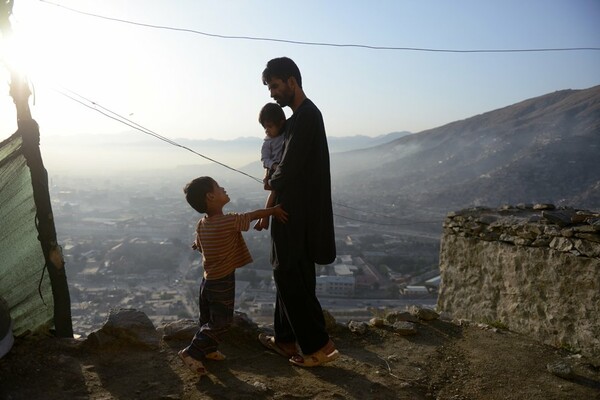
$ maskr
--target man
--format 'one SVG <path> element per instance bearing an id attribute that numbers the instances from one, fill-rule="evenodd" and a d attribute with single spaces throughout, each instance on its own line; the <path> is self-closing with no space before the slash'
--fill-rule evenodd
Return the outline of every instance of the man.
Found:
<path id="1" fill-rule="evenodd" d="M 267 85 L 271 96 L 281 107 L 289 106 L 294 113 L 287 122 L 283 157 L 269 182 L 270 188 L 276 192 L 276 202 L 289 213 L 287 225 L 273 220 L 272 227 L 272 246 L 271 261 L 273 265 L 277 294 L 274 322 L 275 336 L 260 334 L 259 339 L 268 348 L 288 358 L 292 364 L 305 367 L 317 366 L 334 360 L 340 355 L 326 331 L 322 309 L 315 293 L 316 286 L 315 263 L 326 264 L 333 262 L 336 256 L 331 195 L 329 153 L 322 115 L 313 102 L 307 98 L 303 90 L 300 71 L 294 61 L 286 57 L 269 60 L 262 76 L 263 84 Z M 296 345 L 302 350 L 299 355 Z"/>

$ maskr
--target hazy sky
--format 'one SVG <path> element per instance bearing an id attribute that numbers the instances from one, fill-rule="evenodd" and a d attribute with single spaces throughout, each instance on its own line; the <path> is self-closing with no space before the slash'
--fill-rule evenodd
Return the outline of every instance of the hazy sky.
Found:
<path id="1" fill-rule="evenodd" d="M 329 136 L 364 135 L 374 136 L 401 130 L 418 132 L 558 90 L 586 88 L 600 84 L 600 51 L 493 53 L 447 53 L 316 46 L 211 37 L 186 32 L 149 28 L 83 15 L 46 2 L 30 0 L 15 0 L 13 25 L 18 33 L 21 64 L 27 66 L 35 91 L 35 105 L 31 99 L 33 116 L 40 124 L 42 137 L 120 132 L 130 129 L 61 95 L 55 88 L 74 92 L 169 138 L 210 138 L 231 139 L 242 136 L 263 137 L 263 132 L 257 121 L 258 110 L 271 99 L 260 77 L 266 62 L 273 57 L 290 56 L 301 68 L 305 92 L 322 110 Z M 287 2 L 280 1 L 128 0 L 55 0 L 56 4 L 107 17 L 155 25 L 194 30 L 217 35 L 259 37 L 299 41 L 378 46 L 468 50 L 585 47 L 600 47 L 600 1 L 594 0 L 351 1 L 346 0 Z M 5 84 L 0 95 L 0 141 L 15 131 L 14 107 Z"/>

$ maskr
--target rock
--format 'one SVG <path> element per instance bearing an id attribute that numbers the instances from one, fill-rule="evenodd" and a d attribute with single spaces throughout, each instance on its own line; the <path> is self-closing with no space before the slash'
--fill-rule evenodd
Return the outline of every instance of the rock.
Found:
<path id="1" fill-rule="evenodd" d="M 549 247 L 559 251 L 565 252 L 569 252 L 573 249 L 573 245 L 572 241 L 567 238 L 561 237 L 556 237 L 550 242 Z"/>
<path id="2" fill-rule="evenodd" d="M 600 232 L 600 225 L 581 225 L 573 227 L 573 231 L 577 233 L 593 233 Z"/>
<path id="3" fill-rule="evenodd" d="M 176 321 L 165 324 L 160 330 L 162 331 L 163 335 L 163 340 L 191 340 L 191 339 L 199 328 L 197 321 L 189 319 L 181 319 Z"/>
<path id="4" fill-rule="evenodd" d="M 363 335 L 366 333 L 368 326 L 365 322 L 350 321 L 348 324 L 348 327 L 351 332 L 356 334 Z"/>
<path id="5" fill-rule="evenodd" d="M 234 314 L 232 324 L 232 328 L 235 328 L 244 332 L 250 333 L 253 336 L 258 326 L 247 314 L 241 312 L 235 311 Z"/>
<path id="6" fill-rule="evenodd" d="M 547 370 L 551 373 L 561 378 L 569 380 L 574 378 L 574 374 L 572 369 L 570 365 L 563 361 L 560 360 L 555 362 L 547 364 Z"/>
<path id="7" fill-rule="evenodd" d="M 382 318 L 376 317 L 369 319 L 369 325 L 375 327 L 381 327 L 385 325 L 385 320 Z"/>
<path id="8" fill-rule="evenodd" d="M 389 313 L 385 317 L 385 319 L 388 324 L 393 324 L 398 321 L 418 322 L 419 321 L 417 317 L 413 315 L 409 312 L 402 312 L 397 311 Z"/>
<path id="9" fill-rule="evenodd" d="M 436 308 L 449 312 L 453 318 L 465 318 L 476 321 L 506 321 L 507 327 L 492 322 L 492 327 L 528 334 L 548 344 L 564 343 L 579 349 L 587 356 L 600 357 L 600 336 L 596 316 L 599 310 L 597 281 L 600 276 L 600 223 L 596 225 L 598 213 L 538 204 L 533 209 L 505 206 L 504 211 L 476 212 L 466 209 L 458 212 L 462 217 L 451 220 L 452 228 L 444 230 L 440 251 L 440 273 L 442 282 Z M 493 223 L 490 213 L 498 217 Z"/>
<path id="10" fill-rule="evenodd" d="M 253 387 L 257 389 L 258 391 L 263 392 L 267 392 L 268 390 L 268 386 L 265 384 L 259 381 L 257 381 L 253 383 Z"/>
<path id="11" fill-rule="evenodd" d="M 530 246 L 533 241 L 522 237 L 518 237 L 514 239 L 514 244 L 520 246 Z"/>
<path id="12" fill-rule="evenodd" d="M 440 314 L 440 319 L 446 321 L 452 321 L 452 315 L 450 312 L 446 311 L 442 311 Z"/>
<path id="13" fill-rule="evenodd" d="M 487 225 L 491 224 L 497 221 L 498 220 L 498 216 L 490 215 L 484 215 L 477 219 L 477 222 Z"/>
<path id="14" fill-rule="evenodd" d="M 533 204 L 527 203 L 518 203 L 516 206 L 517 208 L 522 210 L 533 209 Z"/>
<path id="15" fill-rule="evenodd" d="M 329 332 L 334 332 L 338 330 L 339 328 L 338 323 L 330 312 L 326 310 L 323 310 L 323 314 L 325 321 L 326 330 Z"/>
<path id="16" fill-rule="evenodd" d="M 580 233 L 576 232 L 575 235 L 576 237 L 584 239 L 588 241 L 596 243 L 600 243 L 600 235 L 598 234 Z"/>
<path id="17" fill-rule="evenodd" d="M 394 331 L 395 332 L 401 335 L 406 336 L 413 335 L 417 334 L 416 324 L 411 322 L 403 321 L 398 321 L 393 324 L 392 327 Z"/>
<path id="18" fill-rule="evenodd" d="M 569 238 L 574 236 L 574 230 L 570 228 L 566 228 L 561 230 L 561 235 L 565 237 Z"/>
<path id="19" fill-rule="evenodd" d="M 124 343 L 132 345 L 137 345 L 154 349 L 158 348 L 160 341 L 159 336 L 152 322 L 145 313 L 134 309 L 111 309 L 106 322 L 100 330 L 91 333 L 86 340 L 89 344 L 102 347 L 102 346 L 120 343 Z"/>
<path id="20" fill-rule="evenodd" d="M 557 210 L 555 211 L 542 211 L 542 217 L 551 222 L 556 224 L 561 227 L 569 225 L 572 223 L 572 218 L 576 212 L 575 210 Z"/>
<path id="21" fill-rule="evenodd" d="M 546 237 L 542 236 L 540 236 L 531 243 L 531 246 L 534 247 L 548 247 L 550 242 L 550 239 Z"/>
<path id="22" fill-rule="evenodd" d="M 600 243 L 596 243 L 584 240 L 579 239 L 575 239 L 573 242 L 575 249 L 579 251 L 583 255 L 590 257 L 600 257 Z"/>
<path id="23" fill-rule="evenodd" d="M 415 316 L 419 319 L 421 320 L 428 321 L 439 319 L 439 314 L 433 310 L 431 309 L 414 306 L 413 305 L 410 309 L 410 314 Z"/>
<path id="24" fill-rule="evenodd" d="M 548 204 L 540 203 L 538 204 L 534 204 L 533 209 L 536 210 L 554 210 L 555 208 L 556 207 L 552 204 Z"/>
<path id="25" fill-rule="evenodd" d="M 507 233 L 504 233 L 500 235 L 499 240 L 503 242 L 508 243 L 514 244 L 514 243 L 517 238 Z"/>

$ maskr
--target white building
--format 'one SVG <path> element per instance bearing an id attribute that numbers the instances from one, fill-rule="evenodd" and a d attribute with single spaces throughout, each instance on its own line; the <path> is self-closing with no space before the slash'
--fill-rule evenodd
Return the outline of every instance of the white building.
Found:
<path id="1" fill-rule="evenodd" d="M 428 289 L 424 286 L 414 286 L 408 285 L 410 286 L 407 286 L 403 289 L 401 289 L 401 294 L 405 296 L 425 296 L 429 295 L 429 293 Z"/>
<path id="2" fill-rule="evenodd" d="M 347 296 L 351 296 L 354 294 L 355 284 L 355 280 L 354 276 L 320 276 L 316 278 L 316 293 L 318 297 L 319 295 L 326 296 L 338 296 L 342 297 Z"/>
<path id="3" fill-rule="evenodd" d="M 357 271 L 357 267 L 352 265 L 342 264 L 337 264 L 333 266 L 334 270 L 334 274 L 337 276 L 354 276 L 355 272 Z"/>

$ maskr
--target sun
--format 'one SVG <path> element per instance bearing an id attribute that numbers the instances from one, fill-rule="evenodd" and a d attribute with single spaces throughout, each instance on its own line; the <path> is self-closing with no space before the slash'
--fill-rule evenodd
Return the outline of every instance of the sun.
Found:
<path id="1" fill-rule="evenodd" d="M 128 96 L 126 92 L 138 76 L 142 74 L 146 65 L 132 64 L 130 53 L 141 41 L 129 40 L 122 27 L 104 21 L 67 13 L 59 8 L 49 8 L 38 2 L 24 0 L 15 3 L 11 19 L 11 35 L 0 35 L 0 86 L 18 75 L 29 83 L 34 94 L 30 98 L 30 105 L 35 118 L 44 118 L 45 126 L 59 126 L 60 131 L 70 131 L 69 124 L 74 125 L 76 119 L 82 127 L 91 113 L 72 101 L 69 108 L 64 105 L 70 101 L 62 94 L 70 89 L 104 104 L 109 104 L 120 110 L 128 110 Z M 7 89 L 0 93 L 0 108 L 4 111 L 15 107 Z M 9 126 L 1 131 L 12 131 L 12 120 Z M 6 120 L 11 118 L 3 118 L 0 124 L 7 125 Z M 79 107 L 78 111 L 72 111 L 73 107 Z M 88 126 L 97 124 L 87 122 Z M 138 93 L 145 92 L 139 88 Z"/>

